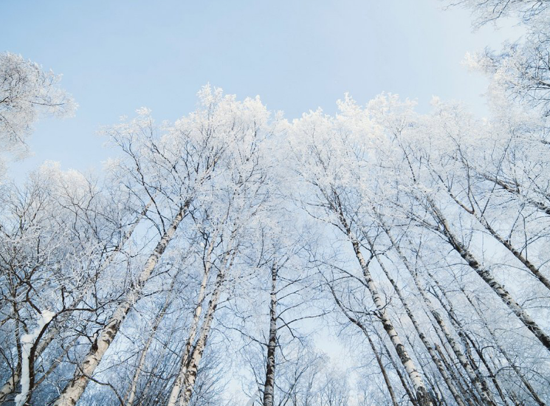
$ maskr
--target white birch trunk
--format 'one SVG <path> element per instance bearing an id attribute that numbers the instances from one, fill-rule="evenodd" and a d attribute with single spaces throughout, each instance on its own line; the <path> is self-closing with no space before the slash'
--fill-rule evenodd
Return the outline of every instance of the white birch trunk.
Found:
<path id="1" fill-rule="evenodd" d="M 516 249 L 512 245 L 510 241 L 506 239 L 501 236 L 493 229 L 485 218 L 477 214 L 474 215 L 482 225 L 486 228 L 489 233 L 515 256 L 549 291 L 550 289 L 550 280 L 546 276 L 542 274 L 539 268 L 537 267 L 526 258 Z"/>
<path id="2" fill-rule="evenodd" d="M 111 317 L 107 324 L 101 331 L 84 360 L 78 365 L 74 377 L 65 388 L 58 399 L 55 401 L 54 406 L 74 406 L 78 402 L 98 365 L 119 331 L 121 325 L 130 310 L 140 297 L 144 286 L 148 280 L 169 243 L 172 239 L 187 210 L 189 203 L 186 203 L 179 211 L 155 248 L 145 265 L 139 276 L 137 284 L 128 292 Z"/>
<path id="3" fill-rule="evenodd" d="M 19 382 L 20 378 L 20 367 L 18 367 L 12 375 L 5 383 L 0 390 L 0 404 L 1 404 L 5 401 L 8 396 L 14 392 L 16 387 Z"/>
<path id="4" fill-rule="evenodd" d="M 482 279 L 527 328 L 528 330 L 532 332 L 545 348 L 550 352 L 550 338 L 531 317 L 523 309 L 512 297 L 506 289 L 500 283 L 496 281 L 491 272 L 480 265 L 476 258 L 473 255 L 460 241 L 452 232 L 450 227 L 446 219 L 435 205 L 430 200 L 430 204 L 434 214 L 442 227 L 442 233 L 447 239 L 451 246 Z"/>
<path id="5" fill-rule="evenodd" d="M 105 261 L 97 272 L 96 277 L 99 277 L 110 264 L 126 243 L 131 237 L 137 226 L 141 220 L 146 214 L 152 204 L 151 200 L 142 211 L 136 220 L 123 236 L 121 240 Z M 0 404 L 4 402 L 7 396 L 15 391 L 20 379 L 20 374 L 17 370 L 0 389 Z M 54 325 L 44 336 L 41 340 L 36 350 L 34 358 L 38 357 L 46 350 L 49 345 L 60 333 L 59 329 Z M 84 298 L 88 292 L 90 288 L 88 287 L 81 292 L 69 306 L 68 309 L 76 308 Z M 68 313 L 66 316 L 58 319 L 56 324 L 63 324 L 68 317 Z M 30 362 L 34 362 L 34 360 L 30 360 Z"/>
<path id="6" fill-rule="evenodd" d="M 527 202 L 534 207 L 548 215 L 550 215 L 550 207 L 541 202 L 527 196 L 521 193 L 517 188 L 512 186 L 505 181 L 496 178 L 487 174 L 481 174 L 485 179 L 489 181 L 494 183 L 504 190 L 512 195 L 518 199 Z"/>
<path id="7" fill-rule="evenodd" d="M 181 360 L 178 374 L 174 382 L 167 405 L 168 406 L 175 406 L 183 386 L 188 366 L 189 357 L 197 333 L 204 300 L 206 295 L 206 290 L 212 264 L 211 261 L 211 257 L 217 238 L 217 232 L 213 239 L 212 238 L 207 251 L 204 271 L 197 300 L 197 304 L 195 308 L 189 334 Z"/>
<path id="8" fill-rule="evenodd" d="M 336 303 L 342 312 L 348 319 L 352 323 L 356 325 L 363 333 L 367 339 L 372 350 L 380 370 L 381 370 L 384 380 L 392 401 L 392 406 L 398 406 L 399 404 L 397 401 L 391 382 L 387 374 L 385 367 L 373 341 L 372 340 L 365 326 L 357 319 L 350 315 L 347 309 L 343 305 L 340 300 L 337 296 L 333 288 L 329 282 L 329 288 Z"/>
<path id="9" fill-rule="evenodd" d="M 270 319 L 269 336 L 267 348 L 266 367 L 266 372 L 263 395 L 262 406 L 274 406 L 274 397 L 275 375 L 276 364 L 275 360 L 277 343 L 277 270 L 275 264 L 271 268 L 271 281 L 270 304 Z"/>
<path id="10" fill-rule="evenodd" d="M 201 330 L 201 333 L 190 355 L 187 366 L 187 371 L 185 375 L 184 384 L 185 389 L 180 399 L 179 406 L 188 406 L 192 395 L 197 375 L 199 364 L 206 346 L 214 316 L 225 278 L 226 273 L 231 267 L 233 263 L 227 264 L 230 257 L 232 262 L 234 257 L 229 250 L 224 260 L 217 275 L 214 289 L 210 298 L 207 310 Z"/>
<path id="11" fill-rule="evenodd" d="M 376 256 L 378 263 L 392 286 L 401 302 L 419 337 L 430 355 L 431 358 L 443 378 L 453 397 L 459 406 L 466 406 L 463 401 L 461 396 L 458 390 L 452 381 L 446 369 L 441 360 L 437 355 L 436 351 L 423 332 L 417 320 L 401 292 L 397 284 L 389 274 L 389 273 L 378 257 Z"/>
<path id="12" fill-rule="evenodd" d="M 414 388 L 417 400 L 421 406 L 432 406 L 432 402 L 428 393 L 421 375 L 406 350 L 386 311 L 384 302 L 378 290 L 378 288 L 371 274 L 367 264 L 360 249 L 360 244 L 345 221 L 342 216 L 343 224 L 347 231 L 357 259 L 360 265 L 368 288 L 371 294 L 372 299 L 376 307 L 384 329 L 393 345 L 401 361 Z"/>
<path id="13" fill-rule="evenodd" d="M 416 399 L 421 406 L 434 406 L 425 385 L 422 377 L 408 353 L 386 311 L 386 307 L 375 282 L 371 274 L 367 263 L 361 251 L 360 244 L 353 232 L 345 217 L 341 202 L 337 193 L 333 191 L 335 202 L 332 206 L 335 213 L 338 217 L 353 248 L 356 257 L 362 270 L 364 278 L 373 301 L 377 309 L 383 327 L 400 359 L 415 390 Z"/>
<path id="14" fill-rule="evenodd" d="M 532 386 L 527 380 L 521 371 L 515 363 L 508 354 L 506 350 L 501 346 L 495 333 L 489 326 L 484 316 L 480 310 L 475 306 L 474 302 L 470 296 L 466 291 L 461 288 L 461 290 L 476 313 L 479 318 L 484 322 L 486 328 L 494 342 L 499 351 L 519 378 L 523 384 L 527 389 L 535 401 L 539 406 L 547 406 L 540 398 Z"/>
<path id="15" fill-rule="evenodd" d="M 470 380 L 480 394 L 484 403 L 491 406 L 495 405 L 491 395 L 488 391 L 484 389 L 481 383 L 462 352 L 456 342 L 445 322 L 427 295 L 417 275 L 412 266 L 397 244 L 390 232 L 379 216 L 380 222 L 393 247 L 409 272 L 421 296 L 429 311 L 432 315 L 443 333 L 453 352 L 466 372 Z"/>
<path id="16" fill-rule="evenodd" d="M 483 214 L 476 211 L 473 207 L 470 209 L 463 204 L 459 200 L 451 191 L 447 186 L 447 192 L 452 199 L 457 203 L 457 205 L 470 214 L 500 243 L 526 267 L 546 288 L 550 290 L 550 281 L 546 276 L 542 274 L 539 268 L 532 263 L 519 251 L 512 245 L 510 240 L 502 237 L 490 224 Z"/>
<path id="17" fill-rule="evenodd" d="M 154 339 L 157 330 L 166 313 L 167 310 L 171 303 L 172 293 L 176 278 L 174 277 L 164 303 L 161 309 L 154 320 L 149 337 L 144 347 L 141 352 L 140 358 L 129 389 L 124 404 L 127 406 L 132 406 L 135 398 L 138 382 L 144 367 L 148 351 Z"/>

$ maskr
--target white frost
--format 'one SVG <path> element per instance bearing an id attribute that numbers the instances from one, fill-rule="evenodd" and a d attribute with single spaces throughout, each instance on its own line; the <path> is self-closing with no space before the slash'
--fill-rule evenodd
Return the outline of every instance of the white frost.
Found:
<path id="1" fill-rule="evenodd" d="M 23 406 L 28 398 L 30 386 L 29 365 L 29 359 L 30 353 L 35 341 L 43 329 L 52 319 L 56 314 L 52 312 L 44 309 L 37 321 L 37 326 L 31 334 L 26 334 L 21 337 L 22 351 L 22 358 L 21 393 L 15 397 L 16 406 Z"/>

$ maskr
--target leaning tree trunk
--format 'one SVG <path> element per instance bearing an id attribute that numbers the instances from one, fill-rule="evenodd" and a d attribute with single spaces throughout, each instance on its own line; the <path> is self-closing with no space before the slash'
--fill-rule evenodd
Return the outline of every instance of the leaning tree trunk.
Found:
<path id="1" fill-rule="evenodd" d="M 550 280 L 544 275 L 542 273 L 539 268 L 532 263 L 518 250 L 512 245 L 510 240 L 504 238 L 499 234 L 498 234 L 484 217 L 476 214 L 476 217 L 478 220 L 494 238 L 498 241 L 532 273 L 536 279 L 537 279 L 550 291 Z"/>
<path id="2" fill-rule="evenodd" d="M 167 406 L 174 406 L 178 399 L 183 386 L 187 371 L 189 358 L 198 329 L 204 301 L 206 294 L 207 285 L 212 265 L 211 256 L 216 244 L 217 236 L 217 232 L 209 244 L 205 255 L 203 276 L 200 287 L 196 305 L 194 310 L 192 322 L 190 328 L 189 335 L 185 345 L 183 354 L 181 358 L 179 371 L 171 390 Z"/>
<path id="3" fill-rule="evenodd" d="M 21 377 L 22 359 L 21 331 L 21 323 L 20 319 L 18 315 L 19 313 L 18 304 L 17 300 L 13 300 L 12 304 L 14 321 L 15 321 L 14 336 L 17 353 L 17 358 L 18 360 L 17 365 L 12 375 L 4 385 L 0 391 L 0 402 L 3 402 L 9 394 L 13 393 Z M 12 294 L 13 298 L 17 298 L 17 294 L 12 289 Z"/>
<path id="4" fill-rule="evenodd" d="M 482 267 L 480 263 L 459 239 L 453 233 L 446 219 L 431 200 L 429 202 L 434 215 L 442 228 L 440 232 L 447 240 L 451 246 L 481 278 L 516 316 L 535 336 L 546 349 L 550 352 L 550 338 L 531 317 L 523 309 L 512 297 L 508 291 L 497 281 L 489 270 Z"/>
<path id="5" fill-rule="evenodd" d="M 490 392 L 485 389 L 479 378 L 471 367 L 463 353 L 456 342 L 449 328 L 439 313 L 433 305 L 419 279 L 417 274 L 407 258 L 398 245 L 388 228 L 378 214 L 378 219 L 384 231 L 391 243 L 393 248 L 407 269 L 412 278 L 414 283 L 429 311 L 436 321 L 439 327 L 443 333 L 453 352 L 466 372 L 470 381 L 474 386 L 485 404 L 491 406 L 495 405 Z"/>
<path id="6" fill-rule="evenodd" d="M 96 273 L 96 279 L 107 268 L 126 243 L 131 237 L 137 226 L 141 220 L 146 214 L 152 204 L 151 200 L 144 208 L 140 214 L 128 230 L 124 234 L 119 242 Z M 29 364 L 33 365 L 35 359 L 39 357 L 48 347 L 54 339 L 58 336 L 60 332 L 59 328 L 54 325 L 44 335 L 34 353 L 34 357 L 29 360 Z M 0 390 L 0 405 L 4 402 L 7 396 L 14 391 L 20 379 L 20 372 L 18 368 Z M 68 311 L 77 307 L 84 298 L 88 292 L 89 288 L 85 288 L 72 302 L 67 309 Z M 67 312 L 55 322 L 57 325 L 65 323 L 69 316 L 69 312 Z"/>
<path id="7" fill-rule="evenodd" d="M 522 202 L 526 202 L 537 209 L 550 216 L 550 206 L 547 205 L 526 195 L 521 193 L 518 187 L 507 182 L 484 173 L 480 175 L 485 179 L 493 183 L 513 196 L 518 200 Z"/>
<path id="8" fill-rule="evenodd" d="M 405 311 L 412 323 L 418 335 L 433 361 L 456 402 L 460 406 L 466 406 L 463 401 L 459 391 L 454 384 L 445 367 L 441 360 L 438 356 L 433 346 L 424 333 L 406 300 L 401 292 L 401 290 L 386 268 L 376 254 L 376 259 L 387 278 L 390 282 L 393 288 L 404 307 Z M 369 240 L 369 244 L 373 245 Z"/>
<path id="9" fill-rule="evenodd" d="M 497 337 L 494 332 L 489 326 L 482 312 L 478 308 L 475 304 L 470 295 L 463 288 L 459 288 L 464 295 L 469 303 L 476 313 L 478 317 L 482 320 L 494 343 L 494 345 L 498 350 L 498 351 L 504 358 L 523 384 L 534 400 L 539 406 L 547 406 L 540 398 L 532 386 L 527 380 L 516 364 L 511 358 L 507 351 L 501 346 Z"/>
<path id="10" fill-rule="evenodd" d="M 470 345 L 474 347 L 475 352 L 487 371 L 488 375 L 491 379 L 495 388 L 499 394 L 504 404 L 508 406 L 508 400 L 506 399 L 495 374 L 486 359 L 482 351 L 477 344 L 464 328 L 455 311 L 452 302 L 441 285 L 433 275 L 429 271 L 428 274 L 437 286 L 441 294 L 441 298 L 435 291 L 433 294 L 438 300 L 441 305 L 448 315 L 450 320 L 462 341 L 471 364 L 476 372 L 486 391 L 488 391 L 488 385 L 486 380 L 484 379 L 479 367 L 476 366 L 474 358 L 471 352 Z"/>
<path id="11" fill-rule="evenodd" d="M 456 202 L 458 206 L 474 217 L 488 232 L 531 272 L 535 278 L 549 290 L 550 290 L 550 280 L 541 272 L 539 268 L 525 257 L 517 248 L 513 246 L 511 240 L 504 237 L 497 232 L 491 225 L 483 213 L 483 211 L 480 213 L 473 208 L 470 209 L 467 207 L 446 187 L 448 195 Z"/>
<path id="12" fill-rule="evenodd" d="M 487 403 L 487 395 L 492 405 L 496 405 L 494 398 L 489 390 L 488 385 L 481 373 L 479 369 L 475 364 L 472 357 L 471 357 L 463 326 L 458 319 L 450 301 L 442 287 L 429 271 L 428 274 L 434 282 L 447 301 L 447 305 L 434 291 L 433 294 L 438 300 L 441 306 L 447 314 L 449 319 L 457 332 L 466 350 L 466 355 L 461 351 L 454 339 L 449 343 L 459 361 L 471 379 L 476 379 L 475 382 L 479 383 L 482 397 L 482 400 Z M 445 335 L 448 334 L 443 331 Z"/>
<path id="13" fill-rule="evenodd" d="M 225 259 L 222 264 L 216 278 L 215 286 L 209 301 L 208 308 L 201 330 L 201 333 L 195 345 L 188 361 L 184 384 L 185 388 L 182 396 L 180 399 L 180 406 L 188 406 L 192 396 L 199 365 L 203 355 L 209 336 L 215 312 L 217 308 L 219 298 L 222 291 L 222 287 L 225 280 L 226 272 L 231 268 L 234 255 L 230 249 L 226 254 Z"/>
<path id="14" fill-rule="evenodd" d="M 471 390 L 471 388 L 466 380 L 460 373 L 459 369 L 454 370 L 451 364 L 454 366 L 454 362 L 447 359 L 440 345 L 434 344 L 435 349 L 443 363 L 450 372 L 454 383 L 456 384 L 460 391 L 465 397 L 465 402 L 470 406 L 478 406 L 483 403 L 477 396 L 475 392 Z M 432 324 L 440 338 L 442 345 L 445 341 L 440 335 L 438 331 L 436 326 Z M 450 359 L 451 357 L 446 349 L 445 350 Z"/>
<path id="15" fill-rule="evenodd" d="M 148 280 L 175 233 L 179 225 L 183 219 L 190 202 L 186 202 L 180 209 L 165 232 L 150 256 L 140 274 L 137 282 L 128 292 L 94 342 L 85 358 L 77 367 L 74 377 L 67 385 L 61 394 L 59 398 L 55 401 L 54 406 L 74 406 L 83 394 L 94 372 L 119 331 L 122 323 L 131 309 L 141 296 L 145 284 Z"/>
<path id="16" fill-rule="evenodd" d="M 386 307 L 376 284 L 370 272 L 368 264 L 361 251 L 359 243 L 345 217 L 340 200 L 335 192 L 336 205 L 333 209 L 338 216 L 340 222 L 351 244 L 362 271 L 367 286 L 377 310 L 384 329 L 393 345 L 414 387 L 416 398 L 420 406 L 432 406 L 433 403 L 427 390 L 421 375 L 407 351 L 386 311 Z"/>
<path id="17" fill-rule="evenodd" d="M 173 289 L 176 281 L 176 277 L 174 277 L 169 289 L 162 307 L 156 316 L 154 321 L 147 341 L 141 353 L 133 378 L 124 403 L 127 406 L 132 406 L 135 398 L 138 382 L 145 365 L 146 357 L 149 349 L 153 341 L 157 331 L 171 303 Z"/>
<path id="18" fill-rule="evenodd" d="M 367 338 L 370 346 L 375 356 L 375 358 L 381 372 L 393 406 L 398 406 L 399 404 L 396 397 L 394 390 L 387 372 L 382 360 L 382 359 L 375 346 L 375 344 L 370 336 L 363 326 L 363 331 Z"/>
<path id="19" fill-rule="evenodd" d="M 397 375 L 402 387 L 404 390 L 410 402 L 413 406 L 420 406 L 418 400 L 415 395 L 411 390 L 410 385 L 403 374 L 399 365 L 394 359 L 394 358 L 388 347 L 376 329 L 374 330 L 380 342 L 385 354 Z"/>
<path id="20" fill-rule="evenodd" d="M 328 283 L 329 288 L 335 301 L 337 305 L 348 320 L 359 328 L 363 333 L 367 339 L 372 350 L 374 354 L 378 365 L 389 393 L 393 406 L 399 406 L 399 403 L 397 401 L 394 390 L 380 355 L 377 350 L 375 345 L 370 336 L 368 331 L 362 322 L 358 319 L 349 314 L 349 313 L 336 294 L 333 287 Z"/>

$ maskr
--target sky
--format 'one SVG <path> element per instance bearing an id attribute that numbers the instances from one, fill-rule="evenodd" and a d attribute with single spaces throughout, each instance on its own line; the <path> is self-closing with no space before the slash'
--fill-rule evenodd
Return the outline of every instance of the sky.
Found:
<path id="1" fill-rule="evenodd" d="M 482 96 L 487 82 L 480 74 L 469 72 L 461 63 L 467 51 L 479 51 L 488 45 L 497 48 L 504 40 L 517 34 L 514 28 L 495 29 L 489 25 L 473 33 L 469 12 L 455 7 L 444 11 L 445 4 L 437 0 L 396 0 L 376 1 L 354 0 L 210 0 L 196 1 L 89 0 L 77 1 L 0 0 L 0 50 L 19 54 L 63 76 L 62 85 L 80 104 L 75 117 L 68 119 L 42 119 L 28 143 L 34 154 L 23 161 L 12 163 L 7 174 L 18 180 L 47 160 L 59 161 L 63 169 L 101 169 L 101 162 L 117 153 L 103 147 L 105 140 L 96 134 L 101 127 L 119 122 L 120 115 L 133 116 L 136 109 L 143 106 L 151 108 L 156 121 L 172 121 L 194 110 L 197 91 L 207 82 L 241 98 L 259 96 L 270 110 L 283 110 L 288 119 L 297 118 L 304 112 L 321 107 L 327 114 L 336 112 L 336 102 L 348 91 L 361 105 L 382 92 L 396 93 L 403 97 L 418 100 L 420 111 L 427 111 L 431 97 L 435 95 L 444 100 L 461 100 L 480 116 L 486 112 Z"/>

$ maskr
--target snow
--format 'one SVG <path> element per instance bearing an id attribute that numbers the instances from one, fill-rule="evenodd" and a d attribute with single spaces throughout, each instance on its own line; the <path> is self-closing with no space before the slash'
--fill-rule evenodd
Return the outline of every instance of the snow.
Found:
<path id="1" fill-rule="evenodd" d="M 26 334 L 21 337 L 22 351 L 22 369 L 21 384 L 22 388 L 20 394 L 16 396 L 15 400 L 16 406 L 23 406 L 28 398 L 30 387 L 30 371 L 29 358 L 31 350 L 36 340 L 46 325 L 52 320 L 55 315 L 52 311 L 44 310 L 40 315 L 37 321 L 37 327 L 33 330 L 31 334 Z"/>

